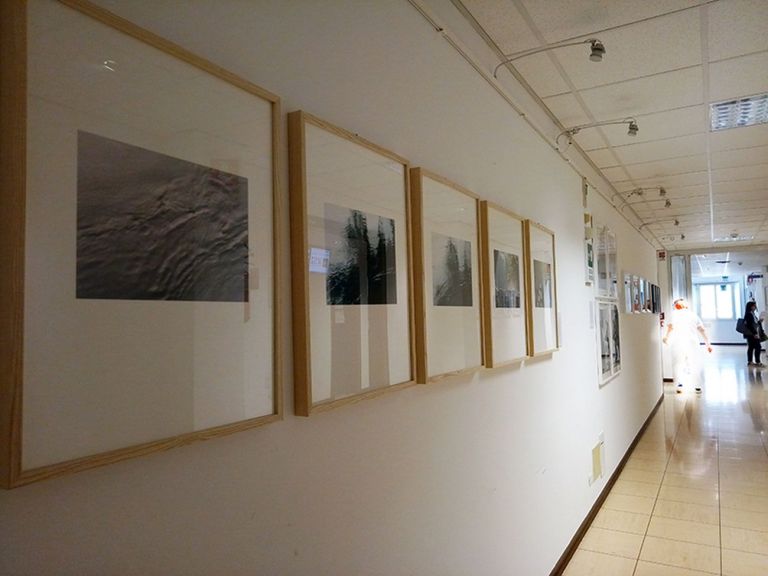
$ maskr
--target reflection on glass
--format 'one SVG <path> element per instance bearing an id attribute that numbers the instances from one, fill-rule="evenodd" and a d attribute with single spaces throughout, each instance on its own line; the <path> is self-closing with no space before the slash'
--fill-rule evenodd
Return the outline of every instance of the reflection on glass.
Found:
<path id="1" fill-rule="evenodd" d="M 699 301 L 701 314 L 701 318 L 706 319 L 715 319 L 717 315 L 715 295 L 715 285 L 699 285 Z"/>
<path id="2" fill-rule="evenodd" d="M 719 288 L 716 293 L 717 318 L 722 319 L 734 319 L 733 296 L 733 286 L 730 284 L 724 284 L 719 286 Z"/>

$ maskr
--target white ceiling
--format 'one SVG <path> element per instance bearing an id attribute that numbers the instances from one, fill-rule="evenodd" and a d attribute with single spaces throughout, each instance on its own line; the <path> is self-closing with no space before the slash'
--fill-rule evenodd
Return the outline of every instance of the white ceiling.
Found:
<path id="1" fill-rule="evenodd" d="M 576 125 L 634 117 L 640 127 L 637 137 L 630 137 L 624 124 L 585 129 L 572 137 L 615 188 L 614 204 L 649 232 L 668 250 L 710 248 L 718 250 L 768 244 L 768 124 L 709 133 L 709 103 L 768 92 L 768 0 L 452 0 L 498 53 L 509 55 L 554 43 L 598 37 L 607 49 L 602 63 L 590 62 L 588 45 L 558 48 L 517 59 L 511 64 L 565 129 Z M 663 187 L 672 206 L 666 209 L 658 187 Z M 640 195 L 628 195 L 637 188 L 651 188 Z M 502 68 L 497 74 L 510 74 Z"/>
<path id="2" fill-rule="evenodd" d="M 740 277 L 752 273 L 766 273 L 766 266 L 768 266 L 768 251 L 744 251 L 698 254 L 691 256 L 691 274 L 692 278 L 709 277 Z"/>

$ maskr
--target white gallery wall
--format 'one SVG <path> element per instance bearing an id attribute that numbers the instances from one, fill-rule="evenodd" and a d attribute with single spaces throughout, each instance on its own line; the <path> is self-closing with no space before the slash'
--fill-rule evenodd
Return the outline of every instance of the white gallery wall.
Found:
<path id="1" fill-rule="evenodd" d="M 100 0 L 100 4 L 283 97 L 283 113 L 300 108 L 358 134 L 555 232 L 561 351 L 513 367 L 416 386 L 306 418 L 292 416 L 286 148 L 284 124 L 282 147 L 282 280 L 285 419 L 262 428 L 0 493 L 0 574 L 325 575 L 544 575 L 550 572 L 662 393 L 658 316 L 620 314 L 623 372 L 600 389 L 592 288 L 584 284 L 582 180 L 580 176 L 407 0 L 139 1 Z M 656 281 L 655 251 L 598 193 L 588 194 L 587 210 L 617 235 L 619 279 L 625 271 Z M 449 1 L 431 0 L 426 7 L 491 63 Z M 590 486 L 591 451 L 602 432 L 605 440 L 606 475 Z"/>

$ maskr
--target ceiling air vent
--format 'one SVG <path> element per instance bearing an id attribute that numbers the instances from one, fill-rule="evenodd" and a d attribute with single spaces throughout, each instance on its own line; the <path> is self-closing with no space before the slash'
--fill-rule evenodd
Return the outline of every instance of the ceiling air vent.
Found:
<path id="1" fill-rule="evenodd" d="M 762 94 L 710 104 L 711 131 L 716 131 L 733 128 L 749 126 L 768 122 L 768 94 Z"/>

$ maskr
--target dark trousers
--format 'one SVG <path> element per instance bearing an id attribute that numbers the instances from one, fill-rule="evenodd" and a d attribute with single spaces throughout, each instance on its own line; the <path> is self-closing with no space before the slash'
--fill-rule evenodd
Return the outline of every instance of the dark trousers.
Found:
<path id="1" fill-rule="evenodd" d="M 747 338 L 747 342 L 748 346 L 747 354 L 748 362 L 757 364 L 760 363 L 761 343 L 759 338 Z"/>

